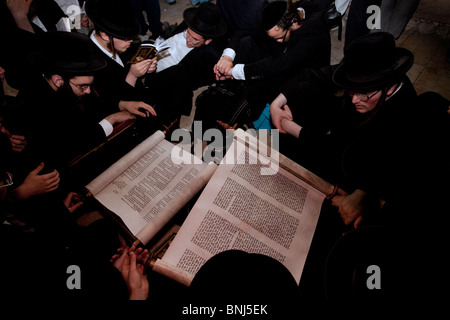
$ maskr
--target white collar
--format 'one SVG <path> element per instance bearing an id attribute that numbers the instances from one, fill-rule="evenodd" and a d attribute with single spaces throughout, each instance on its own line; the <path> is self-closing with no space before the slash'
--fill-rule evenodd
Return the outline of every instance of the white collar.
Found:
<path id="1" fill-rule="evenodd" d="M 124 67 L 124 65 L 118 54 L 115 55 L 115 58 L 114 58 L 112 53 L 111 53 L 101 46 L 101 45 L 97 40 L 95 37 L 95 30 L 91 33 L 90 37 L 91 39 L 98 48 L 105 54 L 110 58 L 114 60 L 120 65 L 123 67 Z"/>

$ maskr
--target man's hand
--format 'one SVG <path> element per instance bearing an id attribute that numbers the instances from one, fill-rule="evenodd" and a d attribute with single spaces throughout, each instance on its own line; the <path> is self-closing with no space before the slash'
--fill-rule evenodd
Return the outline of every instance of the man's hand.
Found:
<path id="1" fill-rule="evenodd" d="M 64 200 L 63 202 L 71 214 L 72 213 L 82 206 L 83 202 L 80 195 L 74 192 L 70 192 Z"/>
<path id="2" fill-rule="evenodd" d="M 127 75 L 126 80 L 130 85 L 134 87 L 136 84 L 137 79 L 138 79 L 148 73 L 154 72 L 156 69 L 157 62 L 157 58 L 155 57 L 152 59 L 147 59 L 137 63 L 133 64 L 131 64 L 129 71 Z"/>
<path id="3" fill-rule="evenodd" d="M 1 132 L 8 136 L 9 140 L 10 140 L 12 148 L 14 152 L 19 152 L 23 151 L 27 144 L 27 142 L 25 136 L 11 134 L 0 122 L 0 132 Z"/>
<path id="4" fill-rule="evenodd" d="M 157 116 L 157 114 L 155 110 L 149 105 L 141 101 L 120 101 L 119 104 L 119 109 L 121 110 L 125 110 L 134 115 L 137 115 L 142 117 Z"/>
<path id="5" fill-rule="evenodd" d="M 223 56 L 216 64 L 213 69 L 214 72 L 216 77 L 216 80 L 220 80 L 231 79 L 232 77 L 232 70 L 234 66 L 233 62 L 231 58 L 227 56 Z"/>
<path id="6" fill-rule="evenodd" d="M 10 135 L 9 137 L 10 143 L 11 141 L 12 148 L 14 152 L 20 152 L 24 150 L 27 144 L 27 142 L 25 136 L 19 135 Z"/>
<path id="7" fill-rule="evenodd" d="M 119 123 L 132 119 L 136 118 L 126 110 L 122 110 L 124 111 L 117 112 L 106 117 L 105 119 L 113 125 L 117 123 Z"/>
<path id="8" fill-rule="evenodd" d="M 120 271 L 127 286 L 129 293 L 129 300 L 145 300 L 148 298 L 149 286 L 148 280 L 145 274 L 145 265 L 149 257 L 148 250 L 144 250 L 141 248 L 136 248 L 134 245 L 130 248 L 126 247 L 117 249 L 118 253 L 111 258 L 111 261 L 116 268 Z"/>
<path id="9" fill-rule="evenodd" d="M 144 271 L 144 266 L 137 263 L 136 253 L 131 251 L 125 257 L 121 272 L 124 279 L 127 285 L 129 294 L 129 300 L 145 300 L 148 298 L 149 290 L 149 284 L 148 279 Z"/>
<path id="10" fill-rule="evenodd" d="M 29 198 L 29 197 L 46 193 L 56 190 L 58 188 L 60 180 L 59 174 L 57 170 L 53 170 L 51 173 L 40 175 L 38 174 L 44 169 L 44 163 L 40 163 L 37 168 L 30 172 L 27 176 L 22 184 L 17 188 L 13 192 L 16 198 L 21 200 Z"/>
<path id="11" fill-rule="evenodd" d="M 287 100 L 285 96 L 283 94 L 279 94 L 271 104 L 270 107 L 270 112 L 272 124 L 278 129 L 280 133 L 288 133 L 283 129 L 282 124 L 282 119 L 286 119 L 290 121 L 294 120 L 293 119 L 292 113 L 287 104 Z"/>
<path id="12" fill-rule="evenodd" d="M 348 225 L 352 222 L 354 222 L 354 227 L 357 228 L 362 220 L 363 216 L 364 202 L 367 196 L 367 193 L 357 188 L 353 193 L 349 195 L 344 190 L 338 189 L 337 193 L 332 199 L 332 205 L 338 208 L 338 211 L 345 225 Z"/>

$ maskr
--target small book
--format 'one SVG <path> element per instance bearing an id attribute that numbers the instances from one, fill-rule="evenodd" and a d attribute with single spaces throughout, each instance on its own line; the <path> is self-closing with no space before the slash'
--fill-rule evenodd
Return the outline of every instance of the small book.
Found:
<path id="1" fill-rule="evenodd" d="M 151 59 L 153 58 L 158 54 L 168 49 L 169 49 L 169 47 L 165 41 L 161 38 L 157 38 L 156 41 L 144 41 L 139 47 L 136 53 L 132 58 L 130 61 L 131 64 L 137 63 L 147 59 Z"/>

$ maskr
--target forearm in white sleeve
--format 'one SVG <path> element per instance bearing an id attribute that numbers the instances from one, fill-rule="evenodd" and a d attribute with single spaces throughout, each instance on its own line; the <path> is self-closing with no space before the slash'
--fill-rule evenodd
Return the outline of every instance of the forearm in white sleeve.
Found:
<path id="1" fill-rule="evenodd" d="M 246 65 L 242 64 L 237 64 L 233 67 L 232 71 L 232 75 L 234 79 L 239 80 L 247 80 L 245 79 L 244 66 Z"/>
<path id="2" fill-rule="evenodd" d="M 107 138 L 113 131 L 113 126 L 108 120 L 104 119 L 99 122 L 100 125 L 103 129 L 106 136 Z"/>
<path id="3" fill-rule="evenodd" d="M 225 48 L 221 57 L 226 56 L 230 57 L 233 61 L 234 61 L 236 54 L 234 50 L 230 48 L 226 48 L 226 50 Z"/>

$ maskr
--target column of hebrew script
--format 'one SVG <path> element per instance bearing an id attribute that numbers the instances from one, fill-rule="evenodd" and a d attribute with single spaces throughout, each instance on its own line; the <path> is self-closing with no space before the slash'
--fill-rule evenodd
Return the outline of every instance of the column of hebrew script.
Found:
<path id="1" fill-rule="evenodd" d="M 172 152 L 172 148 L 178 148 L 168 141 L 161 139 L 156 145 L 152 145 L 150 149 L 140 153 L 121 169 L 110 168 L 106 171 L 115 174 L 105 186 L 94 194 L 95 198 L 107 208 L 119 216 L 131 232 L 144 243 L 148 242 L 207 182 L 217 166 L 204 163 L 196 164 L 188 159 L 186 162 L 174 161 L 173 156 L 183 152 Z"/>
<path id="2" fill-rule="evenodd" d="M 247 148 L 241 143 L 241 147 L 236 148 L 230 147 L 229 152 L 234 152 L 235 164 L 220 164 L 216 171 L 181 228 L 162 260 L 156 261 L 155 270 L 170 276 L 180 274 L 179 281 L 188 285 L 201 266 L 214 255 L 225 250 L 237 249 L 252 253 L 259 253 L 272 257 L 285 265 L 299 283 L 305 261 L 315 229 L 323 200 L 325 195 L 290 173 L 281 168 L 274 175 L 261 175 L 262 164 L 258 159 L 258 155 Z"/>

